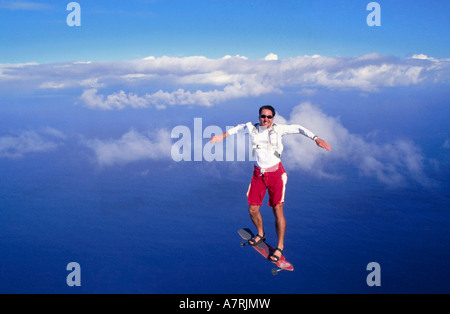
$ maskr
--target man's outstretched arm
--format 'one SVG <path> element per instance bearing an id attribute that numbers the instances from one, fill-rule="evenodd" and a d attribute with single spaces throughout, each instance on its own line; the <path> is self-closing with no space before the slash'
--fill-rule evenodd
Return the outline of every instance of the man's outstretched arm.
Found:
<path id="1" fill-rule="evenodd" d="M 225 133 L 224 133 L 220 135 L 215 135 L 211 137 L 210 142 L 210 143 L 214 144 L 212 143 L 219 143 L 224 140 L 228 135 L 229 137 L 229 133 L 227 132 Z"/>
<path id="2" fill-rule="evenodd" d="M 240 124 L 228 130 L 227 132 L 220 135 L 216 135 L 212 137 L 211 136 L 210 143 L 214 144 L 215 143 L 219 143 L 225 139 L 227 137 L 231 135 L 234 135 L 241 131 L 246 127 L 247 127 L 247 129 L 251 130 L 252 127 L 255 127 L 249 122 L 245 124 Z"/>

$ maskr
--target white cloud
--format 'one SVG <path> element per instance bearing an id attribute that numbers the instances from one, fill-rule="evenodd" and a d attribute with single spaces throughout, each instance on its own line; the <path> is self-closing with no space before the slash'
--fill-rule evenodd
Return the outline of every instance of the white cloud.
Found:
<path id="1" fill-rule="evenodd" d="M 85 141 L 85 145 L 94 151 L 97 163 L 101 166 L 107 166 L 120 165 L 143 160 L 156 160 L 170 158 L 172 145 L 170 134 L 167 130 L 162 129 L 155 134 L 142 134 L 134 130 L 131 130 L 125 134 L 120 139 L 100 140 L 97 139 Z"/>
<path id="2" fill-rule="evenodd" d="M 274 54 L 275 53 L 271 53 L 267 55 L 264 59 L 264 60 L 269 61 L 274 61 L 278 60 L 278 55 Z"/>
<path id="3" fill-rule="evenodd" d="M 223 90 L 216 89 L 207 91 L 198 90 L 194 91 L 185 90 L 181 88 L 174 91 L 166 91 L 160 90 L 152 94 L 148 94 L 141 96 L 131 93 L 127 94 L 123 91 L 106 96 L 97 94 L 99 90 L 95 89 L 84 90 L 81 99 L 90 109 L 102 109 L 106 110 L 117 109 L 123 109 L 128 107 L 135 108 L 146 108 L 153 106 L 159 109 L 163 109 L 167 106 L 182 105 L 190 105 L 211 106 L 232 99 L 250 97 L 270 93 L 278 93 L 279 91 L 270 86 L 264 86 L 261 82 L 249 81 L 242 83 L 238 82 L 225 86 Z"/>
<path id="4" fill-rule="evenodd" d="M 105 110 L 118 109 L 124 109 L 125 107 L 140 108 L 144 108 L 148 105 L 146 100 L 137 96 L 133 93 L 127 94 L 123 91 L 106 96 L 100 95 L 97 94 L 97 89 L 93 89 L 85 90 L 80 98 L 83 100 L 87 107 L 94 109 L 101 109 Z"/>
<path id="5" fill-rule="evenodd" d="M 285 88 L 296 88 L 300 91 L 313 90 L 317 88 L 342 89 L 350 89 L 368 92 L 378 92 L 381 88 L 414 85 L 424 83 L 428 78 L 430 82 L 435 82 L 436 78 L 444 78 L 443 73 L 448 73 L 449 67 L 448 62 L 442 61 L 437 68 L 435 61 L 419 59 L 399 59 L 383 57 L 377 54 L 372 54 L 355 58 L 338 58 L 318 56 L 306 56 L 279 60 L 275 54 L 270 54 L 263 60 L 251 60 L 238 56 L 233 57 L 229 56 L 219 59 L 210 59 L 203 57 L 173 58 L 168 57 L 156 58 L 149 58 L 129 62 L 127 69 L 122 78 L 137 84 L 147 83 L 154 86 L 163 83 L 167 86 L 153 93 L 147 93 L 139 98 L 145 99 L 146 106 L 156 106 L 160 108 L 171 105 L 202 105 L 211 106 L 231 99 L 253 97 L 273 93 L 282 93 Z M 267 62 L 267 60 L 278 60 L 278 62 Z M 200 88 L 191 89 L 195 86 L 201 86 Z M 121 107 L 128 107 L 126 103 Z"/>
<path id="6" fill-rule="evenodd" d="M 40 85 L 40 88 L 45 89 L 62 89 L 66 87 L 66 85 L 62 83 L 54 82 L 45 82 Z"/>
<path id="7" fill-rule="evenodd" d="M 294 108 L 289 120 L 278 116 L 279 123 L 295 123 L 300 124 L 312 130 L 331 145 L 332 151 L 328 152 L 317 147 L 314 143 L 308 143 L 306 138 L 299 136 L 287 136 L 284 140 L 287 148 L 283 158 L 290 167 L 314 173 L 324 177 L 339 177 L 339 174 L 328 169 L 327 165 L 337 162 L 343 162 L 355 167 L 359 170 L 360 175 L 373 177 L 390 186 L 401 186 L 409 180 L 413 180 L 424 186 L 432 184 L 431 180 L 427 177 L 424 171 L 425 158 L 421 150 L 413 142 L 402 140 L 394 140 L 393 142 L 384 144 L 366 141 L 363 137 L 352 133 L 343 126 L 338 119 L 326 115 L 317 107 L 309 103 L 304 103 Z"/>
<path id="8" fill-rule="evenodd" d="M 25 157 L 24 155 L 32 153 L 41 153 L 55 150 L 59 146 L 62 144 L 66 137 L 63 133 L 55 129 L 48 127 L 39 130 L 23 131 L 18 134 L 5 136 L 0 137 L 0 158 L 12 158 L 12 159 Z"/>
<path id="9" fill-rule="evenodd" d="M 431 57 L 426 56 L 428 55 L 422 54 L 415 54 L 410 58 L 414 59 L 425 60 L 437 60 Z"/>
<path id="10" fill-rule="evenodd" d="M 169 57 L 149 57 L 138 60 L 118 62 L 78 62 L 47 64 L 22 64 L 16 65 L 0 64 L 0 91 L 25 91 L 40 89 L 71 89 L 80 90 L 81 100 L 88 108 L 113 109 L 157 107 L 161 108 L 174 105 L 192 105 L 211 106 L 233 99 L 238 99 L 296 90 L 301 93 L 322 88 L 342 90 L 353 90 L 368 93 L 378 92 L 385 88 L 423 84 L 449 83 L 450 60 L 439 60 L 423 55 L 418 55 L 405 59 L 385 57 L 375 53 L 354 58 L 328 57 L 318 55 L 281 59 L 272 52 L 263 59 L 250 59 L 240 56 L 226 56 L 217 60 L 199 56 L 181 58 Z"/>
<path id="11" fill-rule="evenodd" d="M 21 79 L 25 77 L 19 74 L 25 69 L 30 71 L 33 67 L 39 65 L 36 63 L 19 63 L 17 64 L 0 64 L 0 79 L 5 82 L 10 81 L 16 81 Z"/>

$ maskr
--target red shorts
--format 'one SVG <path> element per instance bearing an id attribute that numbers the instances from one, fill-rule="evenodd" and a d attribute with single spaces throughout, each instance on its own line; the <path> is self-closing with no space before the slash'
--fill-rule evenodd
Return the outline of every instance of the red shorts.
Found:
<path id="1" fill-rule="evenodd" d="M 269 206 L 273 207 L 279 204 L 284 204 L 285 192 L 286 185 L 287 181 L 287 174 L 282 164 L 280 163 L 277 170 L 270 172 L 261 173 L 261 168 L 255 166 L 253 175 L 249 189 L 247 195 L 249 205 L 261 206 L 267 189 L 269 193 Z"/>

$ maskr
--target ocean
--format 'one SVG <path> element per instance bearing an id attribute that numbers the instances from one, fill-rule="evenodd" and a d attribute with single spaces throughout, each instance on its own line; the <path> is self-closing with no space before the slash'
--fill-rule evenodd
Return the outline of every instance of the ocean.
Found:
<path id="1" fill-rule="evenodd" d="M 271 274 L 272 265 L 249 247 L 241 248 L 237 229 L 252 227 L 248 214 L 245 195 L 251 175 L 252 164 L 248 162 L 234 163 L 142 162 L 106 170 L 87 163 L 83 167 L 77 158 L 54 153 L 16 161 L 2 160 L 1 194 L 0 247 L 2 254 L 0 273 L 0 293 L 139 293 L 162 294 L 242 294 L 253 293 L 272 294 L 323 293 L 448 293 L 450 250 L 448 180 L 431 189 L 418 186 L 398 189 L 387 188 L 373 179 L 355 176 L 337 180 L 326 180 L 287 169 L 289 176 L 285 212 L 288 224 L 285 255 L 295 268 L 294 272 L 281 272 L 277 277 Z M 273 216 L 266 199 L 262 211 L 269 245 L 276 243 Z M 80 264 L 81 286 L 69 287 L 65 281 L 71 272 L 65 269 L 71 261 Z M 368 287 L 366 280 L 370 273 L 366 268 L 371 261 L 380 264 L 381 286 Z"/>

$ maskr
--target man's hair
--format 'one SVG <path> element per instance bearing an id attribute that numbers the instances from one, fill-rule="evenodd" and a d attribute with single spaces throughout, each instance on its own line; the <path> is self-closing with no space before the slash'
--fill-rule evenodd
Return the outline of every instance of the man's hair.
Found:
<path id="1" fill-rule="evenodd" d="M 262 106 L 259 110 L 259 115 L 261 115 L 262 111 L 265 110 L 271 110 L 273 116 L 277 115 L 276 114 L 275 110 L 272 106 L 268 105 L 264 105 L 266 106 Z"/>

